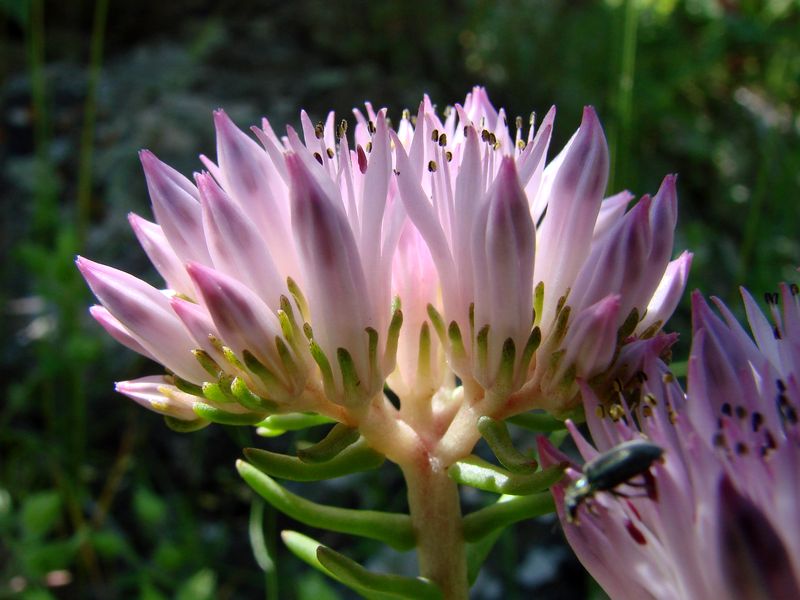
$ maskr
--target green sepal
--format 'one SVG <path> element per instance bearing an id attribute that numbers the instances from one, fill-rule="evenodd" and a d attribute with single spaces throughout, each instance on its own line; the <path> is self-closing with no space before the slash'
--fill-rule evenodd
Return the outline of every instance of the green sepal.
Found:
<path id="1" fill-rule="evenodd" d="M 230 389 L 232 394 L 243 407 L 253 411 L 259 411 L 274 412 L 279 408 L 277 404 L 254 393 L 249 389 L 243 379 L 236 377 L 231 384 Z"/>
<path id="2" fill-rule="evenodd" d="M 204 382 L 201 389 L 203 397 L 204 397 L 210 401 L 219 404 L 226 404 L 236 402 L 235 397 L 230 393 L 230 388 L 226 391 L 224 388 L 225 383 L 229 382 L 220 378 L 219 382 Z"/>
<path id="3" fill-rule="evenodd" d="M 480 371 L 485 373 L 488 366 L 488 339 L 490 328 L 488 324 L 482 327 L 477 333 L 475 340 L 476 351 L 478 368 Z"/>
<path id="4" fill-rule="evenodd" d="M 347 349 L 340 347 L 336 350 L 337 360 L 342 376 L 344 399 L 347 404 L 356 404 L 362 399 L 363 395 L 361 388 L 361 381 L 354 362 L 351 355 Z"/>
<path id="5" fill-rule="evenodd" d="M 201 386 L 193 383 L 181 378 L 178 376 L 173 374 L 172 376 L 173 384 L 181 391 L 188 394 L 200 397 L 203 397 L 203 390 Z"/>
<path id="6" fill-rule="evenodd" d="M 327 397 L 332 400 L 336 398 L 337 394 L 335 382 L 331 365 L 325 353 L 319 345 L 313 338 L 313 333 L 309 327 L 304 326 L 304 330 L 309 340 L 309 350 L 312 357 L 318 366 L 323 380 L 323 385 L 324 391 Z"/>
<path id="7" fill-rule="evenodd" d="M 186 433 L 196 431 L 204 428 L 210 425 L 210 421 L 200 418 L 192 420 L 185 420 L 170 416 L 164 415 L 165 424 L 172 430 L 181 433 Z"/>
<path id="8" fill-rule="evenodd" d="M 541 324 L 541 318 L 543 310 L 544 294 L 544 282 L 539 282 L 536 286 L 534 290 L 533 306 L 534 322 L 535 326 Z"/>
<path id="9" fill-rule="evenodd" d="M 465 540 L 469 542 L 476 542 L 498 529 L 504 528 L 516 522 L 555 512 L 555 505 L 552 496 L 548 491 L 525 496 L 516 496 L 509 499 L 502 497 L 495 504 L 466 515 L 463 521 L 463 529 Z"/>
<path id="10" fill-rule="evenodd" d="M 246 369 L 256 376 L 262 382 L 270 397 L 278 399 L 283 398 L 289 399 L 289 395 L 285 387 L 278 377 L 254 355 L 248 349 L 242 352 Z"/>
<path id="11" fill-rule="evenodd" d="M 357 429 L 349 427 L 341 423 L 337 423 L 320 442 L 306 448 L 297 451 L 298 459 L 306 463 L 323 463 L 331 460 L 359 439 L 359 433 Z"/>
<path id="12" fill-rule="evenodd" d="M 259 423 L 256 432 L 260 437 L 277 437 L 289 431 L 295 431 L 335 422 L 332 418 L 315 413 L 289 413 L 285 414 L 278 414 L 269 416 Z"/>
<path id="13" fill-rule="evenodd" d="M 504 342 L 501 351 L 501 358 L 498 372 L 491 390 L 499 396 L 504 396 L 509 392 L 512 387 L 514 379 L 515 368 L 516 348 L 513 339 L 509 337 Z"/>
<path id="14" fill-rule="evenodd" d="M 370 597 L 375 598 L 418 600 L 440 600 L 444 597 L 438 587 L 431 581 L 421 578 L 414 578 L 391 574 L 382 574 L 371 572 L 356 562 L 342 555 L 323 545 L 319 545 L 316 550 L 316 556 L 319 562 L 338 580 L 345 585 L 359 592 L 368 592 Z"/>
<path id="15" fill-rule="evenodd" d="M 460 328 L 456 321 L 452 321 L 448 327 L 447 338 L 450 344 L 451 352 L 454 362 L 461 365 L 465 365 L 468 359 L 466 350 Z"/>
<path id="16" fill-rule="evenodd" d="M 509 417 L 505 422 L 536 432 L 551 432 L 565 430 L 565 422 L 545 412 L 527 412 Z"/>
<path id="17" fill-rule="evenodd" d="M 378 331 L 371 327 L 364 328 L 368 338 L 368 358 L 370 387 L 379 387 L 382 383 L 383 376 L 377 350 L 378 346 L 379 336 Z"/>
<path id="18" fill-rule="evenodd" d="M 427 304 L 427 314 L 440 340 L 443 345 L 447 344 L 447 329 L 443 317 L 432 304 Z"/>
<path id="19" fill-rule="evenodd" d="M 285 371 L 290 376 L 291 380 L 296 381 L 301 377 L 301 372 L 289 348 L 284 339 L 279 336 L 275 336 L 275 346 Z"/>
<path id="20" fill-rule="evenodd" d="M 417 371 L 417 376 L 420 381 L 429 381 L 431 374 L 431 337 L 430 328 L 428 322 L 424 321 L 420 329 Z"/>
<path id="21" fill-rule="evenodd" d="M 191 351 L 197 361 L 206 372 L 214 378 L 218 378 L 222 370 L 214 359 L 205 351 L 201 349 L 196 349 Z"/>
<path id="22" fill-rule="evenodd" d="M 639 314 L 638 309 L 634 307 L 630 312 L 618 330 L 618 344 L 620 344 L 632 334 L 639 322 Z"/>
<path id="23" fill-rule="evenodd" d="M 534 354 L 538 348 L 541 342 L 541 331 L 539 327 L 534 327 L 531 331 L 524 347 L 520 362 L 519 368 L 522 373 L 526 373 Z"/>
<path id="24" fill-rule="evenodd" d="M 230 413 L 202 402 L 195 402 L 192 406 L 193 411 L 200 417 L 212 422 L 225 425 L 253 425 L 263 420 L 265 415 L 264 413 Z"/>
<path id="25" fill-rule="evenodd" d="M 571 306 L 562 306 L 558 312 L 557 315 L 554 327 L 550 336 L 551 343 L 559 343 L 564 337 L 566 335 L 568 322 L 571 312 Z"/>
<path id="26" fill-rule="evenodd" d="M 245 461 L 238 460 L 236 466 L 241 476 L 252 488 L 275 508 L 290 517 L 307 525 L 329 530 L 378 540 L 400 551 L 409 550 L 415 546 L 415 538 L 410 516 L 403 514 L 364 510 L 346 509 L 318 504 L 297 496 L 281 486 L 273 479 Z"/>
<path id="27" fill-rule="evenodd" d="M 287 277 L 287 288 L 292 295 L 300 312 L 301 316 L 304 320 L 308 320 L 310 314 L 307 302 L 302 292 L 296 282 L 291 277 Z"/>
<path id="28" fill-rule="evenodd" d="M 231 365 L 236 369 L 240 370 L 244 370 L 244 366 L 235 353 L 230 347 L 226 346 L 222 346 L 222 352 L 227 362 Z"/>
<path id="29" fill-rule="evenodd" d="M 290 456 L 255 448 L 245 448 L 244 453 L 248 461 L 260 470 L 270 476 L 295 481 L 316 481 L 334 478 L 354 473 L 372 470 L 381 466 L 385 460 L 384 456 L 370 448 L 363 437 L 326 463 L 310 463 L 304 462 L 295 456 Z"/>
<path id="30" fill-rule="evenodd" d="M 399 305 L 399 297 L 396 297 L 397 308 L 394 307 L 395 302 L 393 300 L 393 309 L 392 318 L 389 325 L 384 353 L 384 360 L 390 360 L 393 365 L 396 357 L 398 347 L 399 339 L 404 317 Z"/>
<path id="31" fill-rule="evenodd" d="M 285 295 L 281 295 L 279 302 L 280 308 L 277 313 L 282 332 L 291 345 L 295 347 L 298 341 L 301 331 L 294 314 L 294 310 L 289 299 Z"/>
<path id="32" fill-rule="evenodd" d="M 519 496 L 534 494 L 545 490 L 562 478 L 563 474 L 563 467 L 554 467 L 526 474 L 516 474 L 496 466 L 476 456 L 472 455 L 455 463 L 448 468 L 448 475 L 457 482 L 489 492 Z"/>
<path id="33" fill-rule="evenodd" d="M 648 327 L 640 334 L 638 336 L 639 339 L 648 339 L 654 337 L 662 327 L 663 323 L 663 320 L 657 320 Z"/>
<path id="34" fill-rule="evenodd" d="M 535 460 L 521 453 L 514 445 L 504 422 L 483 415 L 478 421 L 477 426 L 479 432 L 501 464 L 512 473 L 521 474 L 531 474 L 536 470 L 537 464 Z"/>
<path id="35" fill-rule="evenodd" d="M 387 593 L 373 591 L 363 586 L 370 585 L 368 581 L 364 583 L 358 583 L 351 585 L 340 573 L 340 569 L 335 565 L 331 565 L 331 561 L 327 561 L 333 570 L 331 570 L 323 564 L 318 556 L 318 549 L 327 547 L 312 538 L 294 531 L 285 530 L 281 532 L 281 537 L 284 543 L 293 554 L 314 568 L 331 578 L 349 587 L 368 600 L 398 600 L 402 598 L 441 598 L 441 595 L 435 596 L 416 595 L 420 591 L 418 587 L 412 590 L 413 596 L 398 596 L 396 589 L 392 589 Z M 412 579 L 412 581 L 418 581 L 432 587 L 437 593 L 439 589 L 423 579 Z M 398 588 L 404 590 L 404 585 Z M 394 587 L 398 584 L 391 582 Z M 369 576 L 376 576 L 372 572 Z M 426 594 L 427 590 L 421 593 Z"/>

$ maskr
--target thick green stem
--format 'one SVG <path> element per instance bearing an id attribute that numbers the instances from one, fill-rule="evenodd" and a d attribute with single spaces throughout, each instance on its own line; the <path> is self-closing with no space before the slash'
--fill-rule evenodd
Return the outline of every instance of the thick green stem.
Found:
<path id="1" fill-rule="evenodd" d="M 414 463 L 402 467 L 408 490 L 410 514 L 416 538 L 420 574 L 438 585 L 446 600 L 467 600 L 469 590 L 463 525 L 457 484 L 449 478 L 445 467 L 427 455 L 421 455 Z"/>

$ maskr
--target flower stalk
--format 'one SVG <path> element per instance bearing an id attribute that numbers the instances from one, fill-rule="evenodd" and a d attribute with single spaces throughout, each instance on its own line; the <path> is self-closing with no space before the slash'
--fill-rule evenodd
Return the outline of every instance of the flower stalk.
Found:
<path id="1" fill-rule="evenodd" d="M 467 578 L 466 544 L 464 537 L 460 503 L 457 483 L 449 477 L 446 468 L 434 458 L 426 454 L 420 454 L 417 460 L 410 464 L 401 467 L 406 482 L 410 514 L 415 536 L 420 575 L 433 581 L 441 589 L 444 600 L 464 600 L 468 597 L 469 585 Z"/>

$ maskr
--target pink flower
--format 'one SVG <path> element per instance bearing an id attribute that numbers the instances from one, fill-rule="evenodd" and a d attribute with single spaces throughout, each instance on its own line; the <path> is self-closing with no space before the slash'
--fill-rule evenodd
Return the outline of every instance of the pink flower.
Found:
<path id="1" fill-rule="evenodd" d="M 581 126 L 561 153 L 546 164 L 556 109 L 550 109 L 539 127 L 509 129 L 504 111 L 493 108 L 484 89 L 477 88 L 440 119 L 426 96 L 414 118 L 405 110 L 394 132 L 384 110 L 356 110 L 352 138 L 331 113 L 317 126 L 302 112 L 302 138 L 290 126 L 280 138 L 265 119 L 251 137 L 237 128 L 224 112 L 216 110 L 217 162 L 201 156 L 206 169 L 189 180 L 144 150 L 141 154 L 156 223 L 131 214 L 130 225 L 168 288 L 162 291 L 126 274 L 79 257 L 79 267 L 102 305 L 91 313 L 116 340 L 164 365 L 172 374 L 167 381 L 204 404 L 233 399 L 220 411 L 316 411 L 361 429 L 385 447 L 394 435 L 440 453 L 446 462 L 469 452 L 477 439 L 476 420 L 483 414 L 502 416 L 538 407 L 565 414 L 579 403 L 578 378 L 590 378 L 606 370 L 629 340 L 652 336 L 674 309 L 687 277 L 690 254 L 670 263 L 676 215 L 675 177 L 669 175 L 654 198 L 645 197 L 627 213 L 628 192 L 604 199 L 609 158 L 604 135 L 593 109 L 585 108 Z M 192 415 L 149 400 L 162 389 L 147 379 L 146 405 L 183 419 Z M 385 381 L 401 399 L 399 411 L 383 395 Z"/>
<path id="2" fill-rule="evenodd" d="M 783 285 L 779 294 L 768 295 L 775 325 L 770 326 L 747 292 L 743 291 L 754 342 L 720 301 L 714 301 L 724 318 L 720 320 L 697 292 L 693 297 L 694 338 L 689 362 L 688 391 L 686 395 L 659 356 L 672 341 L 666 335 L 628 345 L 618 362 L 615 386 L 596 390 L 582 383 L 588 426 L 597 450 L 571 425 L 571 431 L 585 461 L 623 441 L 644 437 L 664 448 L 664 464 L 654 464 L 657 498 L 637 497 L 620 499 L 602 491 L 579 510 L 577 523 L 568 523 L 563 508 L 564 483 L 553 489 L 567 538 L 582 562 L 612 598 L 792 598 L 800 596 L 800 434 L 797 415 L 800 408 L 800 327 L 800 304 L 795 290 Z M 541 442 L 542 464 L 552 464 L 566 458 L 548 443 Z M 636 496 L 636 488 L 622 486 L 618 491 Z M 575 479 L 578 471 L 567 471 Z"/>

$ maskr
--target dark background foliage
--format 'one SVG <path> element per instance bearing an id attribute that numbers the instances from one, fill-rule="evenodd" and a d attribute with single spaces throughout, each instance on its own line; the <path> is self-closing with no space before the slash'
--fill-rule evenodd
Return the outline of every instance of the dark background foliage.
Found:
<path id="1" fill-rule="evenodd" d="M 678 171 L 681 214 L 676 249 L 692 248 L 695 260 L 690 284 L 736 305 L 738 283 L 759 294 L 797 276 L 800 173 L 800 4 L 795 0 L 430 0 L 426 2 L 177 0 L 166 2 L 0 0 L 0 325 L 0 598 L 315 598 L 347 597 L 346 591 L 310 572 L 277 544 L 280 528 L 304 528 L 260 506 L 231 467 L 245 445 L 288 450 L 296 442 L 291 436 L 264 441 L 247 430 L 216 426 L 192 435 L 169 432 L 160 418 L 113 394 L 111 382 L 159 372 L 155 366 L 112 343 L 86 315 L 90 297 L 72 262 L 78 252 L 157 281 L 126 223 L 127 212 L 150 213 L 136 152 L 145 146 L 186 174 L 198 168 L 197 153 L 215 154 L 210 110 L 222 105 L 243 128 L 267 114 L 274 125 L 297 122 L 301 106 L 319 119 L 331 108 L 344 115 L 367 98 L 397 114 L 427 93 L 441 106 L 461 100 L 473 84 L 487 85 L 493 101 L 514 116 L 558 106 L 556 148 L 575 130 L 583 104 L 596 105 L 613 149 L 613 188 L 653 193 L 665 173 Z M 585 598 L 599 594 L 565 546 L 553 520 L 519 526 L 502 537 L 475 589 L 478 598 Z M 339 505 L 405 510 L 398 473 L 388 466 L 376 473 L 298 489 L 306 496 Z M 414 572 L 413 558 L 329 533 L 320 538 L 374 568 Z M 688 310 L 682 306 L 671 327 L 685 334 L 675 354 L 679 362 L 688 353 Z M 466 493 L 465 506 L 479 506 L 484 496 Z M 277 569 L 262 570 L 266 554 L 277 558 Z M 261 517 L 266 542 L 258 544 Z"/>

